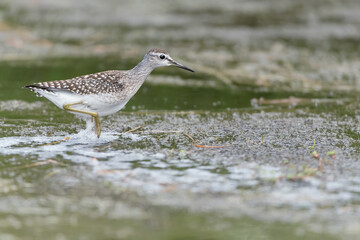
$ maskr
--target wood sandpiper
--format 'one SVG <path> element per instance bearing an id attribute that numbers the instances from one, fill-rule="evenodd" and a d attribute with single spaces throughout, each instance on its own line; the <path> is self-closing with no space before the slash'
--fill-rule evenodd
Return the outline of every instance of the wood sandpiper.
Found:
<path id="1" fill-rule="evenodd" d="M 56 106 L 72 113 L 91 117 L 91 121 L 94 122 L 95 130 L 95 134 L 100 138 L 101 128 L 100 116 L 105 116 L 121 110 L 140 88 L 150 73 L 155 69 L 159 67 L 172 65 L 189 71 L 194 72 L 193 70 L 173 60 L 165 50 L 154 48 L 147 52 L 142 61 L 132 69 L 126 71 L 112 70 L 85 75 L 79 76 L 71 79 L 37 83 L 25 86 L 34 92 L 40 97 L 44 97 L 53 102 Z"/>

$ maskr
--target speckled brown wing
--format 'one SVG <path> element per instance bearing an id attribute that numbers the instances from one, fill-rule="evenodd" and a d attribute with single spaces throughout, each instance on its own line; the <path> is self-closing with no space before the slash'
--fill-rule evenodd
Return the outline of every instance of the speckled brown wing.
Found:
<path id="1" fill-rule="evenodd" d="M 31 85 L 24 86 L 35 92 L 40 89 L 45 91 L 52 92 L 56 92 L 57 90 L 64 91 L 69 91 L 81 95 L 105 93 L 121 92 L 125 86 L 122 82 L 124 73 L 121 71 L 113 70 L 108 71 L 79 76 L 71 79 L 65 80 L 59 80 L 47 82 L 42 82 Z"/>

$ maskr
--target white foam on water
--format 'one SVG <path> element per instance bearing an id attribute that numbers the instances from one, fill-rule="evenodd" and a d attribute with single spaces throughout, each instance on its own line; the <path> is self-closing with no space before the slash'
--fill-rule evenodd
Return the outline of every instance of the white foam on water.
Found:
<path id="1" fill-rule="evenodd" d="M 68 140 L 63 137 L 55 136 L 50 137 L 44 136 L 22 136 L 6 137 L 0 138 L 0 154 L 5 155 L 21 155 L 19 156 L 38 155 L 38 160 L 44 160 L 50 158 L 55 158 L 58 156 L 62 156 L 63 158 L 72 160 L 77 163 L 82 162 L 87 162 L 89 158 L 93 157 L 98 158 L 106 158 L 115 156 L 117 152 L 98 152 L 93 149 L 93 147 L 98 145 L 107 144 L 117 139 L 118 139 L 118 134 L 114 132 L 103 132 L 99 139 L 94 133 L 89 131 L 89 129 L 86 129 L 75 135 L 70 135 Z"/>
<path id="2" fill-rule="evenodd" d="M 43 144 L 49 142 L 55 141 L 57 137 L 29 137 L 20 136 L 16 137 L 6 137 L 0 138 L 0 153 L 5 154 L 3 155 L 14 154 L 19 154 L 21 155 L 29 153 L 36 152 L 36 148 L 35 148 L 31 145 L 38 144 Z M 17 146 L 22 144 L 26 145 L 25 144 L 30 146 Z"/>
<path id="3" fill-rule="evenodd" d="M 130 140 L 134 142 L 139 141 L 147 137 L 143 136 L 140 136 L 142 135 L 131 133 L 131 132 L 129 133 L 123 133 L 121 134 L 123 138 L 124 137 L 129 138 Z"/>

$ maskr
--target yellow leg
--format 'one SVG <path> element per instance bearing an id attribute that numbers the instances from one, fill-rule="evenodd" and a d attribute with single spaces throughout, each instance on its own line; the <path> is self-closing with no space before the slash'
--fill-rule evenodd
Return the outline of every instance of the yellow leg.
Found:
<path id="1" fill-rule="evenodd" d="M 65 104 L 64 103 L 63 108 L 68 111 L 80 113 L 89 115 L 91 116 L 91 120 L 94 121 L 95 119 L 95 132 L 98 138 L 100 137 L 101 131 L 101 123 L 100 118 L 98 113 L 94 112 L 90 112 L 76 109 L 72 108 L 69 107 L 71 106 L 81 104 L 83 103 L 81 102 L 75 102 L 77 103 Z"/>

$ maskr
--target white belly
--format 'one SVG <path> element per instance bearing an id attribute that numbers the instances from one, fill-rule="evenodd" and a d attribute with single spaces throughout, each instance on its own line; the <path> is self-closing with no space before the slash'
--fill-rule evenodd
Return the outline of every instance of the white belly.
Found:
<path id="1" fill-rule="evenodd" d="M 38 90 L 37 92 L 52 102 L 61 109 L 65 109 L 62 107 L 67 104 L 80 103 L 75 105 L 71 106 L 71 108 L 79 110 L 94 112 L 98 113 L 100 116 L 104 116 L 112 114 L 122 109 L 126 104 L 129 100 L 129 98 L 127 99 L 118 100 L 114 97 L 107 95 L 94 95 L 96 94 L 88 95 L 80 95 L 65 91 L 61 91 L 53 93 L 41 90 Z M 84 115 L 80 113 L 72 112 L 70 113 Z"/>

